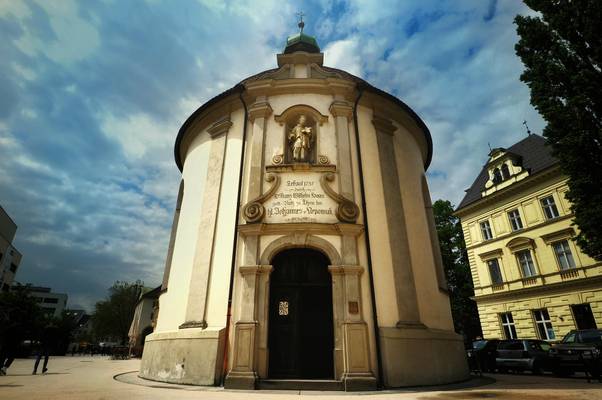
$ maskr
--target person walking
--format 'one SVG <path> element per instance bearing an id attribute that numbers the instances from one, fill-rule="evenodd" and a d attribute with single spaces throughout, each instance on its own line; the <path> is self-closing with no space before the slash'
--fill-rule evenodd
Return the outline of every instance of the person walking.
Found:
<path id="1" fill-rule="evenodd" d="M 3 332 L 2 339 L 0 346 L 0 375 L 6 375 L 8 369 L 11 365 L 15 358 L 16 353 L 21 342 L 21 333 L 18 326 L 13 325 L 7 328 L 5 332 Z"/>
<path id="2" fill-rule="evenodd" d="M 42 357 L 44 358 L 42 373 L 46 373 L 48 371 L 47 367 L 49 359 L 49 356 L 56 344 L 58 329 L 52 322 L 46 325 L 42 330 L 40 339 L 39 348 L 33 371 L 33 375 L 37 374 L 39 363 Z"/>

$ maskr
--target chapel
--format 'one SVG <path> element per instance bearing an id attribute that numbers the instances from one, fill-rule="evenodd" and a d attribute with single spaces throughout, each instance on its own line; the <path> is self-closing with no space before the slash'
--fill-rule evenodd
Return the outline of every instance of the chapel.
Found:
<path id="1" fill-rule="evenodd" d="M 159 302 L 159 314 L 154 332 L 147 337 L 139 376 L 150 380 L 195 385 L 218 385 L 239 389 L 315 388 L 351 391 L 451 383 L 467 379 L 468 373 L 462 337 L 454 332 L 448 295 L 426 176 L 433 149 L 429 128 L 406 103 L 345 71 L 323 65 L 324 56 L 315 38 L 303 32 L 303 22 L 298 33 L 289 37 L 282 53 L 276 55 L 277 67 L 251 76 L 202 105 L 184 122 L 175 139 L 175 161 L 182 174 Z"/>

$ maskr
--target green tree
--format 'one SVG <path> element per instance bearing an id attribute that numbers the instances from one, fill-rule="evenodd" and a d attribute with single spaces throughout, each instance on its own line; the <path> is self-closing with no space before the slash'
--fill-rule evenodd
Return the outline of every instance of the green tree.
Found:
<path id="1" fill-rule="evenodd" d="M 531 102 L 548 123 L 543 132 L 556 157 L 560 160 L 563 172 L 569 177 L 567 198 L 571 201 L 575 224 L 581 229 L 576 241 L 584 252 L 598 260 L 602 259 L 602 62 L 602 0 L 525 0 L 526 4 L 539 14 L 535 16 L 516 16 L 515 21 L 520 39 L 514 48 L 526 67 L 520 79 L 527 84 L 531 91 Z"/>
<path id="2" fill-rule="evenodd" d="M 3 337 L 11 332 L 18 332 L 22 339 L 30 339 L 36 332 L 39 328 L 39 324 L 43 316 L 42 310 L 38 305 L 35 299 L 30 296 L 30 291 L 28 287 L 23 285 L 17 284 L 8 292 L 0 292 L 0 336 Z"/>
<path id="3" fill-rule="evenodd" d="M 93 331 L 97 339 L 112 338 L 119 340 L 121 344 L 126 344 L 128 340 L 128 332 L 134 315 L 135 309 L 143 287 L 141 281 L 137 281 L 133 283 L 117 281 L 109 290 L 109 295 L 107 299 L 97 302 L 95 306 L 95 310 L 92 316 Z"/>
<path id="4" fill-rule="evenodd" d="M 464 335 L 466 341 L 471 341 L 482 334 L 476 304 L 471 298 L 474 294 L 472 278 L 465 243 L 459 218 L 453 214 L 454 208 L 450 201 L 444 200 L 438 200 L 433 203 L 433 212 L 440 245 L 442 258 L 449 290 L 451 307 L 455 330 Z"/>

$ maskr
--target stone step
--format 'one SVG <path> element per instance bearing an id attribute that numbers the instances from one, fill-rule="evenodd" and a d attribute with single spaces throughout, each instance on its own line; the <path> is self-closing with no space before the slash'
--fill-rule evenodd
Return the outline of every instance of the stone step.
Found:
<path id="1" fill-rule="evenodd" d="M 325 391 L 344 391 L 344 385 L 342 381 L 330 380 L 304 379 L 265 379 L 258 382 L 258 388 L 264 390 L 292 390 Z"/>

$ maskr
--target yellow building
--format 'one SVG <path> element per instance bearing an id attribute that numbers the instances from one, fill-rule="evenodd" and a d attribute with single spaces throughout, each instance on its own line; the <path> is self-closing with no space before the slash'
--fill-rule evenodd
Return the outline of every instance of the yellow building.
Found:
<path id="1" fill-rule="evenodd" d="M 566 195 L 568 178 L 561 173 L 558 160 L 553 157 L 541 136 L 531 135 L 507 149 L 497 148 L 490 152 L 489 159 L 459 205 L 455 214 L 461 218 L 475 290 L 475 294 L 484 338 L 539 338 L 552 341 L 559 340 L 572 329 L 594 328 L 602 325 L 602 264 L 584 254 L 572 239 L 577 233 L 578 228 L 572 224 L 572 215 Z"/>

